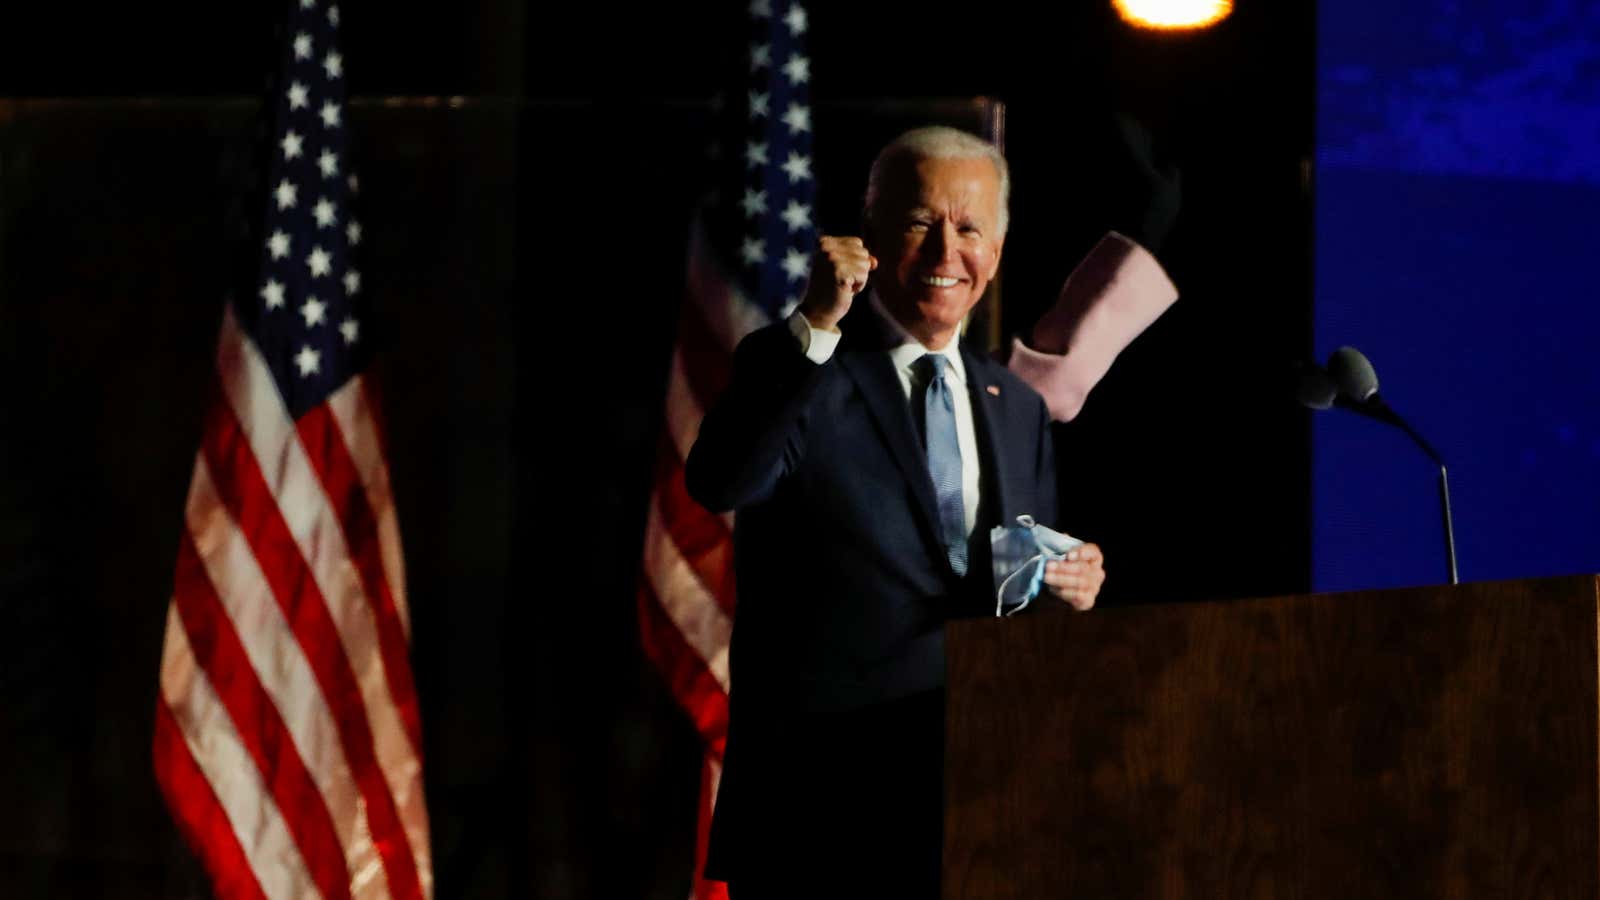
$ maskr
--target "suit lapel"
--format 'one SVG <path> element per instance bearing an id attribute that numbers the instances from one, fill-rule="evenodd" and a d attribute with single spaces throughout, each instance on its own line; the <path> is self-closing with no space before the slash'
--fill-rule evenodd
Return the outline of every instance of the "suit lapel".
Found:
<path id="1" fill-rule="evenodd" d="M 999 384 L 993 379 L 983 361 L 963 347 L 962 353 L 967 373 L 970 401 L 980 440 L 987 445 L 979 451 L 984 454 L 985 481 L 992 492 L 999 524 L 1009 523 L 1016 513 L 1017 499 L 1009 495 L 1008 489 L 1012 482 L 1009 476 L 1003 435 L 1005 400 Z"/>
<path id="2" fill-rule="evenodd" d="M 926 535 L 938 546 L 936 524 L 937 520 L 936 501 L 924 451 L 918 437 L 908 404 L 888 352 L 870 352 L 841 354 L 840 362 L 858 386 L 885 442 L 912 489 Z"/>

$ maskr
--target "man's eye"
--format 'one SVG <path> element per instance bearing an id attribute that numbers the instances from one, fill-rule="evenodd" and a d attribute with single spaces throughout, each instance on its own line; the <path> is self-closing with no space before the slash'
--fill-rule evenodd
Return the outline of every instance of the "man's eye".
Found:
<path id="1" fill-rule="evenodd" d="M 962 225 L 959 230 L 960 233 L 965 236 L 978 236 L 981 232 L 975 225 Z"/>
<path id="2" fill-rule="evenodd" d="M 919 233 L 926 232 L 930 226 L 926 221 L 920 220 L 913 220 L 907 223 L 907 230 L 912 232 Z"/>

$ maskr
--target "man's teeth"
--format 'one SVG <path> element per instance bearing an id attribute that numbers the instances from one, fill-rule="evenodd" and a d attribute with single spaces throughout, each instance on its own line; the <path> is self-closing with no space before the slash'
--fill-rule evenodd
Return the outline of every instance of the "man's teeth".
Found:
<path id="1" fill-rule="evenodd" d="M 959 279 L 951 277 L 922 276 L 920 280 L 925 285 L 937 287 L 953 287 L 958 283 Z"/>

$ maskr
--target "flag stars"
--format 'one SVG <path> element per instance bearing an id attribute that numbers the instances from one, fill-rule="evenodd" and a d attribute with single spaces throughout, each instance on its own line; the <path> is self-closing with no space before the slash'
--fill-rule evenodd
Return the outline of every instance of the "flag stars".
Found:
<path id="1" fill-rule="evenodd" d="M 311 9 L 315 7 L 316 0 L 300 0 L 300 9 Z"/>
<path id="2" fill-rule="evenodd" d="M 781 214 L 781 216 L 791 233 L 810 227 L 810 206 L 791 199 Z"/>
<path id="3" fill-rule="evenodd" d="M 758 266 L 765 260 L 764 242 L 757 238 L 747 238 L 742 242 L 741 253 L 743 261 L 749 265 Z"/>
<path id="4" fill-rule="evenodd" d="M 806 12 L 803 7 L 795 4 L 783 18 L 784 23 L 788 28 L 792 36 L 797 37 L 805 33 L 808 23 Z"/>
<path id="5" fill-rule="evenodd" d="M 745 154 L 746 164 L 750 167 L 755 168 L 768 163 L 768 154 L 767 149 L 768 145 L 764 142 L 756 142 L 752 141 L 747 143 Z"/>
<path id="6" fill-rule="evenodd" d="M 807 82 L 809 78 L 809 62 L 806 57 L 796 54 L 781 68 L 790 83 L 796 85 Z"/>
<path id="7" fill-rule="evenodd" d="M 301 377 L 307 377 L 320 371 L 320 353 L 307 345 L 303 345 L 300 351 L 295 355 L 294 360 Z"/>
<path id="8" fill-rule="evenodd" d="M 339 78 L 342 73 L 342 56 L 336 52 L 329 52 L 324 59 L 323 66 L 325 71 L 329 79 Z"/>
<path id="9" fill-rule="evenodd" d="M 747 189 L 741 202 L 745 216 L 753 218 L 767 211 L 766 192 L 762 190 Z"/>
<path id="10" fill-rule="evenodd" d="M 293 51 L 296 59 L 309 59 L 312 54 L 312 39 L 310 35 L 303 32 L 297 33 L 293 41 Z"/>
<path id="11" fill-rule="evenodd" d="M 352 318 L 347 318 L 339 325 L 339 330 L 343 337 L 346 345 L 352 344 L 359 338 L 359 322 Z"/>
<path id="12" fill-rule="evenodd" d="M 789 248 L 786 253 L 781 265 L 790 281 L 796 281 L 805 277 L 809 267 L 809 260 L 805 254 L 794 248 Z"/>
<path id="13" fill-rule="evenodd" d="M 306 325 L 308 329 L 325 321 L 326 304 L 319 300 L 314 296 L 309 296 L 304 304 L 298 310 L 305 320 Z"/>
<path id="14" fill-rule="evenodd" d="M 283 307 L 285 303 L 284 285 L 273 279 L 268 279 L 259 292 L 269 310 Z"/>
<path id="15" fill-rule="evenodd" d="M 330 128 L 334 128 L 339 126 L 341 121 L 339 107 L 331 101 L 323 103 L 320 112 L 320 117 L 325 127 Z"/>
<path id="16" fill-rule="evenodd" d="M 306 261 L 312 277 L 320 277 L 328 275 L 331 270 L 331 256 L 321 248 L 314 246 Z"/>
<path id="17" fill-rule="evenodd" d="M 347 183 L 349 190 L 353 193 L 359 193 L 359 183 L 356 175 L 352 174 L 347 177 Z"/>
<path id="18" fill-rule="evenodd" d="M 749 117 L 753 119 L 768 115 L 770 98 L 768 93 L 751 91 L 749 95 Z"/>
<path id="19" fill-rule="evenodd" d="M 268 240 L 268 247 L 271 258 L 275 260 L 287 257 L 290 249 L 290 237 L 281 230 L 275 230 Z"/>
<path id="20" fill-rule="evenodd" d="M 280 210 L 292 208 L 297 204 L 297 187 L 287 179 L 282 179 L 274 192 L 274 197 Z"/>
<path id="21" fill-rule="evenodd" d="M 338 6 L 334 5 L 329 7 L 327 11 L 327 17 L 330 24 L 337 27 L 340 23 L 340 12 Z"/>
<path id="22" fill-rule="evenodd" d="M 346 227 L 346 235 L 348 243 L 352 246 L 358 245 L 361 241 L 362 237 L 362 230 L 360 224 L 355 221 L 351 221 Z"/>
<path id="23" fill-rule="evenodd" d="M 298 158 L 303 154 L 303 138 L 291 129 L 286 132 L 280 144 L 286 160 Z"/>
<path id="24" fill-rule="evenodd" d="M 355 294 L 360 290 L 361 278 L 359 271 L 351 269 L 343 277 L 343 285 L 347 296 L 351 296 Z"/>
<path id="25" fill-rule="evenodd" d="M 770 0 L 751 0 L 749 7 L 749 14 L 755 18 L 770 18 L 772 14 Z"/>
<path id="26" fill-rule="evenodd" d="M 750 71 L 754 72 L 771 65 L 771 44 L 750 44 Z"/>
<path id="27" fill-rule="evenodd" d="M 334 177 L 338 171 L 338 160 L 337 155 L 330 150 L 324 149 L 318 158 L 318 166 L 323 177 L 328 178 Z"/>
<path id="28" fill-rule="evenodd" d="M 782 167 L 789 178 L 790 183 L 793 184 L 812 177 L 810 157 L 791 152 Z"/>
<path id="29" fill-rule="evenodd" d="M 336 221 L 336 217 L 334 204 L 325 198 L 319 198 L 313 209 L 313 216 L 318 227 L 323 228 L 332 227 Z"/>
<path id="30" fill-rule="evenodd" d="M 295 80 L 289 87 L 288 94 L 289 106 L 291 110 L 306 108 L 309 102 L 309 92 L 307 86 Z"/>
<path id="31" fill-rule="evenodd" d="M 783 116 L 783 121 L 789 128 L 791 135 L 810 130 L 811 126 L 809 108 L 799 104 L 789 104 Z"/>

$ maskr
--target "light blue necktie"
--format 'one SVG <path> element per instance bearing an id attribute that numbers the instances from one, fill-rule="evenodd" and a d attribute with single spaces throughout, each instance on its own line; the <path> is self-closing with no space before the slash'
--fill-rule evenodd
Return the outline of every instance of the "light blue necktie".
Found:
<path id="1" fill-rule="evenodd" d="M 962 465 L 954 409 L 954 396 L 946 376 L 947 359 L 941 354 L 929 353 L 919 360 L 919 374 L 928 379 L 924 397 L 924 436 L 928 464 L 936 496 L 940 535 L 945 545 L 949 562 L 957 575 L 965 575 L 967 568 L 967 544 L 962 492 Z"/>

